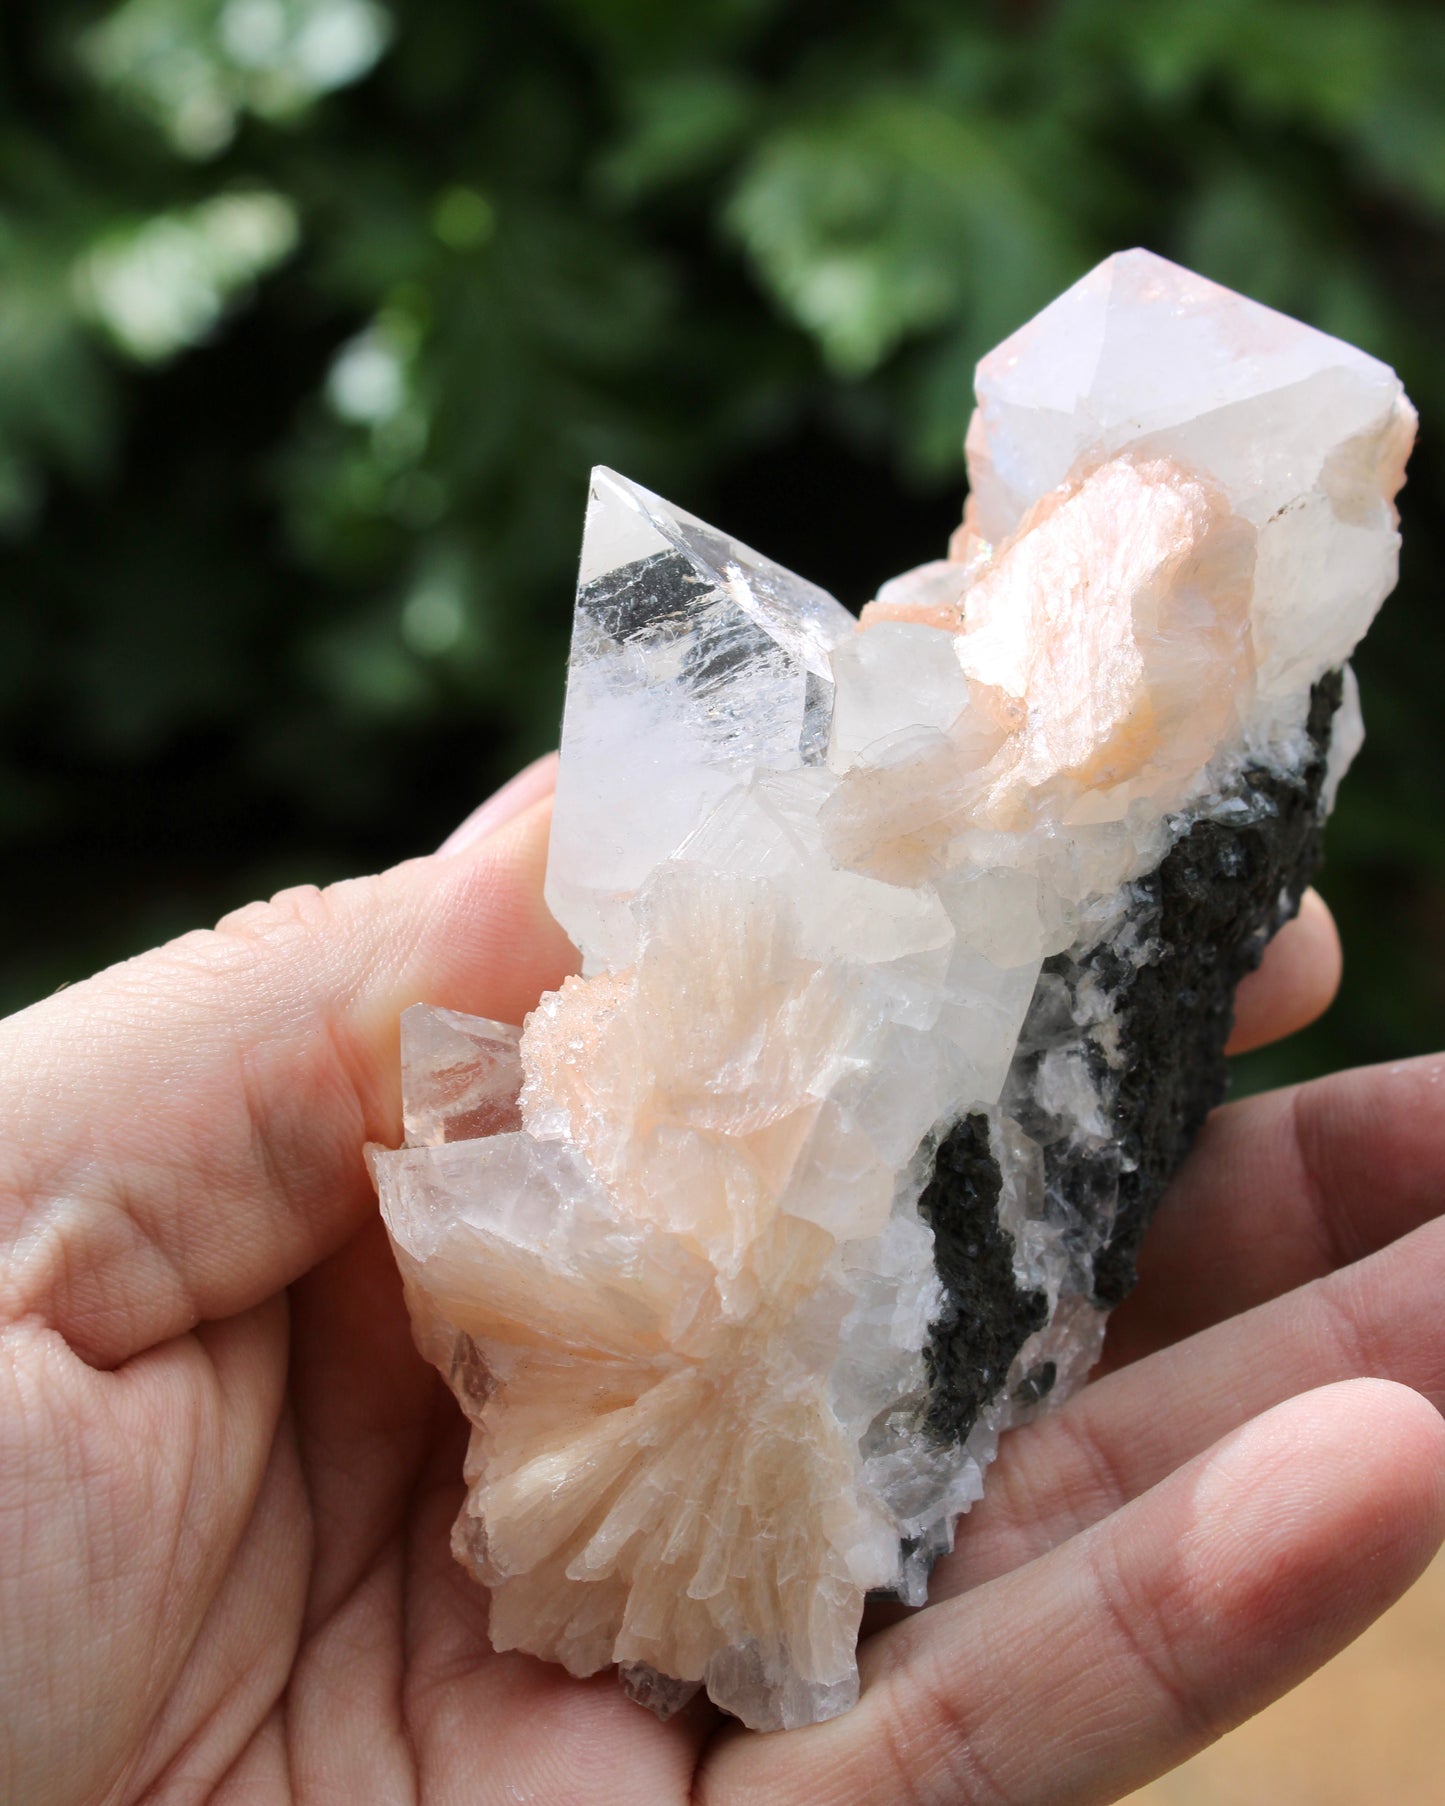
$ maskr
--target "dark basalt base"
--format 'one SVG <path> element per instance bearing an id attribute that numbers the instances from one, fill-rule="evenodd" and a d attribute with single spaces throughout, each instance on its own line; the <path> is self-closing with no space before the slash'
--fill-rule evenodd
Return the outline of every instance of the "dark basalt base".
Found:
<path id="1" fill-rule="evenodd" d="M 990 1147 L 988 1118 L 975 1114 L 961 1120 L 938 1147 L 933 1176 L 919 1200 L 920 1215 L 934 1229 L 934 1261 L 949 1300 L 945 1315 L 935 1324 L 925 1357 L 930 1389 L 926 1423 L 930 1434 L 941 1443 L 963 1442 L 986 1404 L 997 1392 L 1023 1342 L 1048 1319 L 1047 1296 L 1041 1291 L 1019 1289 L 1013 1273 L 1013 1238 L 997 1219 L 1003 1175 Z"/>
<path id="2" fill-rule="evenodd" d="M 1136 1282 L 1135 1258 L 1149 1219 L 1207 1116 L 1227 1095 L 1230 1075 L 1223 1051 L 1233 1026 L 1235 991 L 1241 979 L 1258 966 L 1268 941 L 1298 910 L 1301 897 L 1322 863 L 1324 821 L 1320 806 L 1333 721 L 1343 695 L 1342 674 L 1335 670 L 1312 689 L 1308 729 L 1314 756 L 1293 776 L 1251 766 L 1238 792 L 1248 811 L 1240 821 L 1198 821 L 1138 890 L 1163 950 L 1155 963 L 1135 969 L 1124 982 L 1119 1010 L 1125 1054 L 1114 1118 L 1121 1136 L 1137 1138 L 1136 1164 L 1121 1173 L 1114 1231 L 1094 1262 L 1094 1297 L 1106 1309 L 1119 1303 Z"/>
<path id="3" fill-rule="evenodd" d="M 1342 698 L 1342 674 L 1333 671 L 1313 687 L 1308 725 L 1312 753 L 1295 773 L 1251 765 L 1217 810 L 1184 830 L 1156 870 L 1134 883 L 1123 926 L 1094 947 L 1045 962 L 1003 1097 L 1003 1111 L 1042 1149 L 1047 1209 L 1076 1227 L 1082 1292 L 1101 1308 L 1117 1306 L 1135 1282 L 1137 1250 L 1155 1207 L 1210 1111 L 1226 1097 L 1230 1077 L 1223 1051 L 1232 1027 L 1234 993 L 1241 978 L 1258 965 L 1267 941 L 1294 913 L 1322 858 L 1321 798 L 1334 716 Z M 935 1263 L 948 1299 L 925 1352 L 931 1392 L 924 1423 L 938 1442 L 960 1444 L 1002 1389 L 1016 1354 L 1048 1315 L 1045 1295 L 1015 1282 L 1012 1237 L 997 1219 L 1003 1179 L 985 1115 L 963 1118 L 940 1143 L 919 1211 L 935 1232 Z M 1043 1110 L 1037 1080 L 1042 1060 L 1064 1050 L 1086 1062 L 1112 1131 L 1106 1138 Z M 1020 1404 L 1042 1397 L 1054 1381 L 1050 1363 L 1018 1384 Z M 1116 1056 L 1107 1060 L 1097 1030 L 1106 1021 Z M 1141 964 L 1129 952 L 1148 943 L 1152 956 Z"/>

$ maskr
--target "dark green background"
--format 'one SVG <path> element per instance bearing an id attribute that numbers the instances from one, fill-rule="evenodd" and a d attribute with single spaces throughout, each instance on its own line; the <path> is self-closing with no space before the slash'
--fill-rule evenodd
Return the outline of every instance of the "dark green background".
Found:
<path id="1" fill-rule="evenodd" d="M 977 355 L 1109 250 L 1140 242 L 1365 346 L 1400 369 L 1425 422 L 1404 505 L 1403 582 L 1358 662 L 1370 738 L 1332 826 L 1325 889 L 1345 929 L 1347 985 L 1325 1025 L 1252 1065 L 1246 1082 L 1420 1050 L 1443 1039 L 1442 624 L 1436 598 L 1445 480 L 1436 423 L 1445 419 L 1445 10 L 1371 0 L 1076 0 L 1070 4 L 782 4 L 777 0 L 127 0 L 0 8 L 0 997 L 9 1007 L 283 882 L 325 879 L 430 846 L 509 770 L 554 741 L 587 469 L 609 462 L 859 604 L 882 577 L 938 551 L 958 512 L 970 369 Z"/>

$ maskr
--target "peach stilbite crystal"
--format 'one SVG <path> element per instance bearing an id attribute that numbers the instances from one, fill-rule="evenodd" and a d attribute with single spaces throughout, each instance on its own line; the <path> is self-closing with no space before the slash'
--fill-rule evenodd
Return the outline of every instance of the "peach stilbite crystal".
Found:
<path id="1" fill-rule="evenodd" d="M 473 1424 L 455 1551 L 491 1592 L 491 1639 L 589 1674 L 614 1663 L 634 1696 L 665 1715 L 699 1689 L 756 1728 L 798 1725 L 844 1710 L 857 1693 L 854 1639 L 870 1590 L 923 1602 L 929 1568 L 980 1491 L 1000 1433 L 1083 1380 L 1157 1195 L 1221 1090 L 1233 987 L 1309 880 L 1327 808 L 1361 733 L 1347 655 L 1395 578 L 1397 492 L 1414 422 L 1396 377 L 1372 359 L 1140 251 L 1109 259 L 983 361 L 967 445 L 973 492 L 951 555 L 886 584 L 860 623 L 818 589 L 611 472 L 595 472 L 586 522 L 547 893 L 585 964 L 517 1030 L 419 1006 L 404 1021 L 407 1146 L 373 1160 L 420 1347 L 447 1377 Z"/>
<path id="2" fill-rule="evenodd" d="M 1252 524 L 1233 513 L 1222 494 L 1171 460 L 1138 461 L 1117 457 L 1043 495 L 971 583 L 959 565 L 952 595 L 930 572 L 927 602 L 885 596 L 864 607 L 862 625 L 904 620 L 957 632 L 957 658 L 965 675 L 989 692 L 994 716 L 1014 728 L 990 790 L 988 816 L 1001 825 L 1023 825 L 1047 807 L 1067 821 L 1121 815 L 1136 797 L 1148 795 L 1160 810 L 1173 805 L 1238 722 L 1248 704 L 1254 667 L 1250 611 L 1257 538 Z"/>

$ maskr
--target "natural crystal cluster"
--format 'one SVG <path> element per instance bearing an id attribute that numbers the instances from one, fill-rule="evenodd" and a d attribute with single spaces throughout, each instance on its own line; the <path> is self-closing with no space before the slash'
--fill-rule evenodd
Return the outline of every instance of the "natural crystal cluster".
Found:
<path id="1" fill-rule="evenodd" d="M 418 1006 L 404 1022 L 407 1145 L 374 1164 L 421 1345 L 450 1381 L 474 1425 L 455 1551 L 491 1592 L 491 1640 L 588 1674 L 615 1662 L 634 1694 L 666 1714 L 698 1689 L 754 1727 L 792 1726 L 843 1711 L 856 1696 L 855 1640 L 865 1596 L 884 1588 L 915 1604 L 1007 1428 L 1078 1384 L 1096 1357 L 1105 1309 L 1126 1291 L 1144 1221 L 1205 1113 L 1220 1097 L 1233 986 L 1291 910 L 1318 857 L 1319 827 L 1362 733 L 1346 659 L 1396 577 L 1395 509 L 1415 418 L 1393 373 L 1359 352 L 1137 250 L 1110 258 L 983 361 L 967 444 L 972 494 L 949 556 L 889 582 L 856 620 L 828 595 L 608 470 L 595 473 L 587 516 L 546 894 L 585 964 L 517 1029 Z"/>

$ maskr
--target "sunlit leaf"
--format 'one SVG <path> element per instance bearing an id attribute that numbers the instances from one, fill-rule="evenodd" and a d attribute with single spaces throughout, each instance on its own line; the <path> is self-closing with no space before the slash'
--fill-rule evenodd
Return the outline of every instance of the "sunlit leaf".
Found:
<path id="1" fill-rule="evenodd" d="M 299 224 L 294 207 L 284 196 L 266 192 L 226 194 L 190 209 L 161 214 L 134 226 L 111 231 L 79 260 L 74 271 L 75 295 L 123 351 L 142 361 L 157 363 L 204 339 L 218 322 L 227 305 L 291 253 L 299 238 Z"/>
<path id="2" fill-rule="evenodd" d="M 356 81 L 374 66 L 393 35 L 390 15 L 377 0 L 126 0 L 79 41 L 80 54 L 94 76 L 152 117 L 184 156 L 210 157 L 229 145 L 245 112 L 279 120 L 301 113 L 318 97 Z"/>

